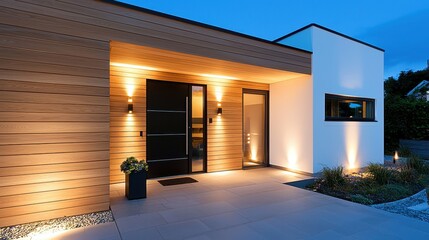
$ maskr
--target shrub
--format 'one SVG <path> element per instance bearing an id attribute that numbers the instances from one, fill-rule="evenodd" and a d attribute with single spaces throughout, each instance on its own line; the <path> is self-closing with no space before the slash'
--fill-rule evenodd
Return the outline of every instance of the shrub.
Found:
<path id="1" fill-rule="evenodd" d="M 333 168 L 324 167 L 322 171 L 322 181 L 329 187 L 336 187 L 344 184 L 345 183 L 345 179 L 343 173 L 343 167 L 341 166 Z"/>
<path id="2" fill-rule="evenodd" d="M 373 200 L 370 199 L 360 194 L 353 194 L 355 195 L 351 195 L 351 201 L 358 203 L 365 204 L 365 205 L 369 205 L 373 204 Z"/>
<path id="3" fill-rule="evenodd" d="M 407 147 L 402 145 L 401 144 L 398 150 L 398 153 L 400 157 L 410 157 L 412 154 L 411 150 Z"/>
<path id="4" fill-rule="evenodd" d="M 425 164 L 423 160 L 419 157 L 415 155 L 412 155 L 407 159 L 406 164 L 406 165 L 408 168 L 415 169 L 418 173 L 422 174 L 429 173 L 428 168 Z"/>
<path id="5" fill-rule="evenodd" d="M 390 181 L 393 175 L 391 170 L 381 165 L 372 163 L 368 166 L 367 170 L 372 176 L 375 181 L 376 182 L 381 185 L 388 184 Z"/>
<path id="6" fill-rule="evenodd" d="M 421 186 L 429 186 L 429 174 L 423 174 L 419 176 L 418 183 Z"/>
<path id="7" fill-rule="evenodd" d="M 387 184 L 378 188 L 377 195 L 377 201 L 380 202 L 389 202 L 398 200 L 407 197 L 413 193 L 412 190 L 404 186 L 396 184 Z"/>
<path id="8" fill-rule="evenodd" d="M 397 171 L 397 180 L 399 183 L 412 184 L 417 183 L 419 178 L 419 174 L 418 173 L 415 169 L 406 167 L 402 167 L 398 173 Z"/>

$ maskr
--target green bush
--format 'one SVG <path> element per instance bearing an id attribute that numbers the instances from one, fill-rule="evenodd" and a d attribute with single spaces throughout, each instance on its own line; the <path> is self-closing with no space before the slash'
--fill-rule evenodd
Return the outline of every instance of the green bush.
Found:
<path id="1" fill-rule="evenodd" d="M 418 182 L 419 176 L 418 172 L 415 169 L 407 167 L 402 167 L 397 173 L 397 180 L 399 183 L 410 184 L 414 184 Z"/>
<path id="2" fill-rule="evenodd" d="M 370 163 L 367 168 L 368 173 L 370 173 L 375 181 L 376 182 L 381 185 L 387 184 L 391 181 L 393 174 L 391 170 L 381 165 L 377 164 Z"/>
<path id="3" fill-rule="evenodd" d="M 343 174 L 343 167 L 341 166 L 333 168 L 324 167 L 322 171 L 322 181 L 329 187 L 336 187 L 344 184 L 345 182 L 345 178 Z"/>
<path id="4" fill-rule="evenodd" d="M 355 195 L 351 195 L 351 201 L 358 203 L 365 204 L 365 205 L 369 205 L 373 204 L 373 200 L 370 199 L 360 194 L 353 194 Z"/>
<path id="5" fill-rule="evenodd" d="M 423 160 L 419 157 L 415 155 L 411 155 L 407 160 L 406 162 L 406 166 L 409 168 L 416 170 L 418 173 L 423 174 L 428 173 L 428 168 L 425 164 Z"/>
<path id="6" fill-rule="evenodd" d="M 407 188 L 406 186 L 395 184 L 387 184 L 378 188 L 377 194 L 377 198 L 378 202 L 389 202 L 398 200 L 409 196 L 413 193 L 411 189 Z"/>
<path id="7" fill-rule="evenodd" d="M 429 174 L 423 174 L 419 176 L 418 183 L 421 186 L 428 186 L 429 188 Z"/>
<path id="8" fill-rule="evenodd" d="M 422 100 L 417 100 L 409 98 L 405 98 L 400 96 L 386 96 L 385 99 L 384 111 L 385 115 L 384 128 L 385 149 L 386 153 L 391 154 L 399 148 L 399 139 L 429 140 L 429 102 Z"/>
<path id="9" fill-rule="evenodd" d="M 402 145 L 401 144 L 398 150 L 398 153 L 400 157 L 410 157 L 412 154 L 411 150 L 407 147 Z"/>

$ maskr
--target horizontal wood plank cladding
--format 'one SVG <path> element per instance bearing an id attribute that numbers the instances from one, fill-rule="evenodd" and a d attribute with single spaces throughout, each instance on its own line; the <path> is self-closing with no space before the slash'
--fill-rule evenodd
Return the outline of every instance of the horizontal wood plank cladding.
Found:
<path id="1" fill-rule="evenodd" d="M 94 186 L 106 184 L 109 180 L 108 175 L 103 177 L 85 178 L 86 179 L 69 180 L 57 182 L 50 182 L 30 184 L 22 185 L 8 186 L 2 187 L 2 191 L 0 193 L 0 197 L 4 196 L 15 195 L 19 195 L 33 193 L 52 191 L 59 190 L 69 189 L 73 189 L 77 186 L 84 187 Z"/>
<path id="2" fill-rule="evenodd" d="M 52 103 L 67 104 L 95 105 L 108 105 L 108 97 L 91 96 L 79 95 L 70 95 L 50 93 L 44 93 L 22 92 L 0 91 L 0 102 L 12 102 L 33 103 L 48 104 Z"/>
<path id="3" fill-rule="evenodd" d="M 1 79 L 5 79 L 17 81 L 25 81 L 27 84 L 29 81 L 39 83 L 43 83 L 60 84 L 73 87 L 74 85 L 85 86 L 91 86 L 109 88 L 109 81 L 94 77 L 84 76 L 77 76 L 72 74 L 59 74 L 39 72 L 27 71 L 22 70 L 18 71 L 0 69 L 0 73 Z M 83 87 L 80 88 L 83 89 Z"/>
<path id="4" fill-rule="evenodd" d="M 90 151 L 86 152 L 59 153 L 35 154 L 17 155 L 0 156 L 0 165 L 5 168 L 19 166 L 35 166 L 49 164 L 57 164 L 77 162 L 88 162 L 109 159 L 109 151 Z"/>
<path id="5" fill-rule="evenodd" d="M 103 122 L 98 123 L 90 122 L 0 122 L 0 134 L 5 133 L 44 133 L 81 132 L 105 132 L 109 127 L 109 123 Z"/>
<path id="6" fill-rule="evenodd" d="M 8 21 L 3 21 L 9 13 L 4 4 L 17 6 L 23 4 L 16 1 L 0 2 L 0 42 L 0 227 L 40 220 L 109 209 L 109 165 L 110 133 L 109 129 L 110 103 L 109 61 L 110 55 L 109 42 L 99 39 L 89 39 L 83 36 L 54 31 L 36 19 L 27 19 L 25 25 L 19 18 L 26 18 L 27 14 L 10 15 Z M 50 21 L 47 25 L 54 23 L 55 19 L 44 19 Z M 58 25 L 62 28 L 70 28 Z"/>
<path id="7" fill-rule="evenodd" d="M 105 203 L 106 199 L 110 197 L 108 195 L 91 197 L 84 198 L 58 201 L 46 203 L 37 204 L 33 204 L 30 206 L 25 206 L 11 207 L 6 210 L 0 210 L 0 215 L 7 217 L 11 214 L 14 214 L 11 216 L 17 215 L 32 214 L 36 208 L 38 212 L 43 212 L 51 210 L 49 209 L 62 208 L 67 208 L 97 203 Z"/>
<path id="8" fill-rule="evenodd" d="M 42 144 L 75 143 L 82 143 L 99 141 L 101 139 L 108 139 L 110 134 L 103 132 L 105 133 L 77 133 L 73 132 L 71 133 L 56 133 L 48 134 L 44 133 L 38 134 L 0 134 L 0 142 L 5 143 L 9 145 L 22 144 Z"/>
<path id="9" fill-rule="evenodd" d="M 91 105 L 69 104 L 51 104 L 29 103 L 25 103 L 17 102 L 19 103 L 9 102 L 0 102 L 0 112 L 13 112 L 36 113 L 90 113 L 88 114 L 95 113 L 109 113 L 109 105 Z"/>
<path id="10" fill-rule="evenodd" d="M 109 92 L 108 88 L 104 87 L 81 86 L 77 85 L 57 84 L 53 84 L 36 82 L 29 82 L 33 79 L 29 78 L 30 81 L 2 80 L 0 78 L 0 90 L 3 91 L 29 92 L 36 93 L 50 93 L 54 92 L 59 94 L 76 95 L 96 96 L 100 96 L 109 97 Z M 1 78 L 5 76 L 1 76 Z"/>
<path id="11" fill-rule="evenodd" d="M 66 47 L 64 47 L 64 44 L 57 41 L 48 40 L 44 39 L 38 39 L 33 37 L 23 36 L 20 34 L 15 34 L 11 36 L 4 32 L 1 32 L 0 37 L 0 47 L 9 48 L 16 48 L 24 50 L 27 49 L 31 49 L 36 51 L 45 52 L 51 54 L 59 54 L 78 57 L 82 57 L 92 59 L 100 59 L 105 60 L 109 56 L 109 52 L 105 50 L 101 49 L 88 47 L 78 46 L 70 44 Z M 4 25 L 0 24 L 0 29 L 3 29 Z M 21 27 L 20 31 L 25 31 L 27 30 Z"/>
<path id="12" fill-rule="evenodd" d="M 92 114 L 62 113 L 61 115 L 54 113 L 38 113 L 16 112 L 12 112 L 7 114 L 0 114 L 0 122 L 6 121 L 9 122 L 13 121 L 16 122 L 75 122 L 103 122 L 108 121 L 109 115 L 107 114 Z"/>
<path id="13" fill-rule="evenodd" d="M 113 39 L 121 41 L 147 45 L 153 47 L 231 61 L 309 74 L 311 73 L 311 54 L 301 51 L 230 34 L 211 30 L 205 32 L 205 28 L 165 18 L 162 22 L 155 22 L 158 16 L 126 9 L 128 14 L 121 16 L 117 12 L 125 9 L 116 6 L 109 13 L 102 9 L 111 8 L 110 3 L 92 2 L 79 7 L 75 2 L 71 1 L 66 3 L 62 2 L 42 1 L 25 3 L 9 1 L 0 2 L 4 7 L 1 15 L 5 15 L 0 21 L 6 24 L 15 24 L 21 27 L 32 26 L 37 29 L 42 30 L 50 29 L 56 32 L 71 35 L 76 35 L 87 38 L 108 40 Z M 133 12 L 138 16 L 132 18 L 127 15 Z M 56 19 L 55 24 L 51 23 L 49 19 Z M 9 21 L 13 15 L 16 22 Z M 64 29 L 58 26 L 70 26 Z M 196 30 L 189 31 L 190 27 Z M 170 26 L 175 24 L 179 26 Z M 28 11 L 29 7 L 32 11 Z"/>
<path id="14" fill-rule="evenodd" d="M 109 142 L 97 142 L 75 143 L 66 143 L 44 144 L 40 144 L 22 145 L 24 144 L 16 145 L 0 145 L 0 156 L 7 155 L 32 154 L 57 153 L 76 152 L 99 151 L 109 151 Z"/>

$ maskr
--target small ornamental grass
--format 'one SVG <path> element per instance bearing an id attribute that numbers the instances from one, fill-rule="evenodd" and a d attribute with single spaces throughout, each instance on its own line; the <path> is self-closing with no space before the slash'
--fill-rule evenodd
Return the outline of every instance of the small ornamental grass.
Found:
<path id="1" fill-rule="evenodd" d="M 429 168 L 421 158 L 415 155 L 411 155 L 407 160 L 406 163 L 406 167 L 416 170 L 417 172 L 421 174 L 425 174 L 429 173 Z"/>
<path id="2" fill-rule="evenodd" d="M 383 203 L 394 201 L 410 196 L 426 188 L 429 195 L 429 174 L 428 167 L 423 160 L 415 159 L 410 158 L 408 162 L 402 166 L 388 167 L 378 164 L 370 164 L 364 172 L 348 174 L 343 174 L 343 167 L 337 167 L 331 168 L 325 167 L 321 173 L 321 177 L 315 180 L 314 184 L 307 186 L 311 190 L 332 196 L 367 205 Z"/>
<path id="3" fill-rule="evenodd" d="M 333 168 L 324 167 L 322 171 L 322 181 L 324 181 L 328 187 L 337 187 L 342 185 L 345 183 L 345 179 L 343 173 L 343 167 L 341 166 Z"/>
<path id="4" fill-rule="evenodd" d="M 381 185 L 388 184 L 391 180 L 393 175 L 393 171 L 381 165 L 372 163 L 368 165 L 367 170 L 372 176 L 375 181 L 379 184 Z"/>
<path id="5" fill-rule="evenodd" d="M 148 165 L 146 161 L 144 160 L 139 161 L 137 158 L 133 157 L 128 157 L 125 161 L 124 160 L 120 166 L 121 170 L 121 171 L 125 173 L 126 174 L 130 174 L 133 172 L 138 172 L 144 170 L 144 171 L 148 171 Z"/>

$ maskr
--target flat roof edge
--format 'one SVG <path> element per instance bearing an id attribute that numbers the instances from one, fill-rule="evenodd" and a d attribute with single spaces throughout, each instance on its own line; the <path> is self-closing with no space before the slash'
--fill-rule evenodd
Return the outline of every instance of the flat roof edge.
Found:
<path id="1" fill-rule="evenodd" d="M 139 11 L 142 12 L 158 16 L 174 20 L 189 24 L 206 28 L 225 33 L 257 41 L 270 44 L 272 45 L 290 49 L 311 54 L 313 52 L 305 50 L 282 44 L 272 41 L 245 34 L 237 32 L 223 28 L 207 24 L 176 16 L 156 11 L 141 7 L 126 3 L 113 0 L 99 0 L 99 1 L 118 6 Z"/>
<path id="2" fill-rule="evenodd" d="M 315 23 L 312 23 L 292 32 L 281 37 L 277 39 L 276 39 L 272 41 L 277 43 L 282 40 L 291 36 L 308 28 L 312 27 L 316 27 L 321 29 L 327 31 L 345 38 L 359 43 L 375 49 L 380 51 L 385 52 L 385 50 L 376 46 L 370 44 L 357 39 L 346 35 L 328 28 L 322 26 Z"/>

